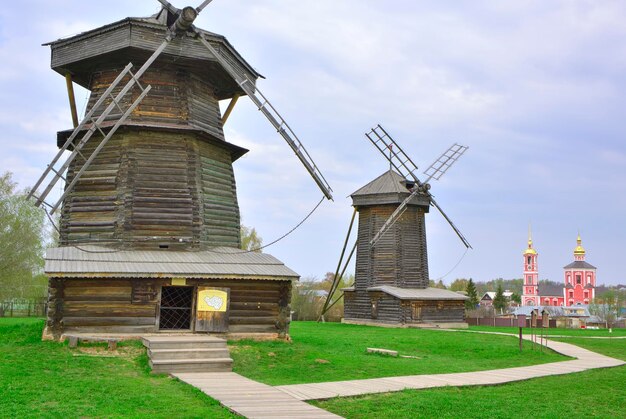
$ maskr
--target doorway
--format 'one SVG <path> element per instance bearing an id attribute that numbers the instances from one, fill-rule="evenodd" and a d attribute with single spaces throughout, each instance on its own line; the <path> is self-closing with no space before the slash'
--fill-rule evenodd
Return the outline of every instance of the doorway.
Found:
<path id="1" fill-rule="evenodd" d="M 159 330 L 190 330 L 191 326 L 193 305 L 194 287 L 176 286 L 163 286 L 161 290 L 161 298 L 159 322 Z"/>

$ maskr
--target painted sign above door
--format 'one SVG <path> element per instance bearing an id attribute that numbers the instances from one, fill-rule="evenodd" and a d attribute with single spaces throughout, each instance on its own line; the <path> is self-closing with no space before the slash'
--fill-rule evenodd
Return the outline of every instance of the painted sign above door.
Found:
<path id="1" fill-rule="evenodd" d="M 221 290 L 215 289 L 204 289 L 198 291 L 198 299 L 197 312 L 226 312 L 228 308 L 228 293 Z"/>

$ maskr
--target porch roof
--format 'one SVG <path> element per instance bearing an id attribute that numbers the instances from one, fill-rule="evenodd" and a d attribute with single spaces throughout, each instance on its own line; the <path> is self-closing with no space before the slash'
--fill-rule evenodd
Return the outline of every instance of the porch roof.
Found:
<path id="1" fill-rule="evenodd" d="M 49 277 L 102 278 L 157 278 L 170 277 L 193 278 L 232 278 L 270 280 L 289 280 L 298 279 L 299 275 L 273 256 L 265 253 L 250 252 L 234 248 L 220 247 L 202 251 L 138 250 L 124 250 L 92 245 L 49 248 L 46 253 L 44 271 Z"/>

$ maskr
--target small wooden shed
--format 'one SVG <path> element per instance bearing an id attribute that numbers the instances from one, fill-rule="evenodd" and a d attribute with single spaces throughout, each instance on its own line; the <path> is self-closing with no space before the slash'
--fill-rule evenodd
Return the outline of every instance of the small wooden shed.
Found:
<path id="1" fill-rule="evenodd" d="M 233 335 L 249 334 L 285 335 L 288 330 L 291 283 L 299 278 L 297 274 L 271 255 L 224 247 L 202 251 L 123 250 L 91 245 L 48 249 L 46 256 L 45 270 L 50 282 L 49 314 L 46 335 L 52 339 L 64 333 L 79 332 L 127 333 L 134 334 L 180 331 L 226 333 Z M 220 291 L 225 298 L 219 301 Z"/>

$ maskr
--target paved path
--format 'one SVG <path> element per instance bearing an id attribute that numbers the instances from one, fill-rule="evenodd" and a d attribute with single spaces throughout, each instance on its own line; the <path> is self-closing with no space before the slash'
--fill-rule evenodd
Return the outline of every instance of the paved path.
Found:
<path id="1" fill-rule="evenodd" d="M 193 385 L 237 414 L 250 418 L 341 418 L 341 417 L 319 408 L 313 406 L 273 387 L 246 378 L 236 373 L 230 372 L 226 373 L 177 373 L 173 375 L 181 380 Z"/>
<path id="2" fill-rule="evenodd" d="M 596 368 L 614 367 L 626 364 L 626 362 L 599 354 L 567 343 L 549 340 L 546 345 L 557 352 L 576 359 L 571 360 L 530 366 L 473 372 L 406 376 L 307 384 L 287 385 L 273 387 L 250 380 L 235 373 L 178 373 L 173 376 L 196 387 L 234 412 L 249 418 L 340 418 L 336 415 L 308 404 L 304 400 L 328 399 L 332 398 L 398 391 L 406 389 L 421 389 L 450 386 L 493 385 L 546 376 L 574 373 Z"/>
<path id="3" fill-rule="evenodd" d="M 598 368 L 612 367 L 626 364 L 626 362 L 599 354 L 570 344 L 550 340 L 547 345 L 555 351 L 562 354 L 576 359 L 569 361 L 564 361 L 530 366 L 473 372 L 440 374 L 419 375 L 321 383 L 287 385 L 274 387 L 299 400 L 313 400 L 397 391 L 408 389 L 420 389 L 449 386 L 492 385 L 524 380 L 546 376 L 573 373 Z"/>

